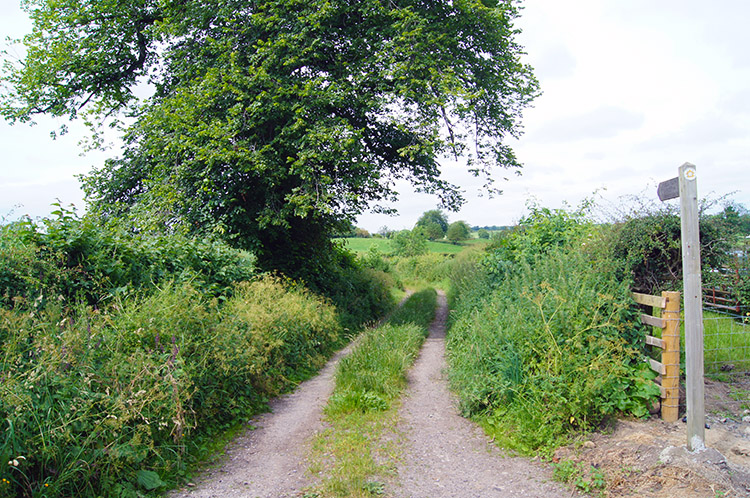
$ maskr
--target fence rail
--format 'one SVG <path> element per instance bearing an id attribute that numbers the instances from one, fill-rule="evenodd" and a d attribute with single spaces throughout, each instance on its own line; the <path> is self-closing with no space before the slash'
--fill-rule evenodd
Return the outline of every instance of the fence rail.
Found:
<path id="1" fill-rule="evenodd" d="M 741 304 L 739 299 L 733 290 L 713 287 L 707 287 L 703 289 L 703 306 L 709 309 L 729 311 L 739 314 L 741 313 Z"/>
<path id="2" fill-rule="evenodd" d="M 657 308 L 661 310 L 660 317 L 653 316 L 652 312 L 640 314 L 641 323 L 661 329 L 660 337 L 646 335 L 646 344 L 661 349 L 661 362 L 651 358 L 647 360 L 653 370 L 659 374 L 661 393 L 661 416 L 663 420 L 670 422 L 677 421 L 679 414 L 680 347 L 680 292 L 662 292 L 661 297 L 633 292 L 633 297 L 636 302 L 650 308 Z"/>

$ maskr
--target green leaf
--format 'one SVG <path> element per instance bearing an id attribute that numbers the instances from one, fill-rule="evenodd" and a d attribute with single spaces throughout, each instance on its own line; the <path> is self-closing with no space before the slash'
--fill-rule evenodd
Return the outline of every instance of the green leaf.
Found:
<path id="1" fill-rule="evenodd" d="M 159 475 L 155 472 L 146 470 L 138 470 L 136 474 L 138 484 L 148 490 L 153 490 L 157 488 L 162 487 L 167 484 L 161 480 Z"/>

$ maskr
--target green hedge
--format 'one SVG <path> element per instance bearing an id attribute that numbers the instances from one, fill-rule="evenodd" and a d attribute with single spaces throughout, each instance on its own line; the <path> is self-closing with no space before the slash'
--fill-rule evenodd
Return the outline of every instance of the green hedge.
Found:
<path id="1" fill-rule="evenodd" d="M 277 394 L 323 364 L 333 348 L 341 344 L 342 329 L 333 306 L 301 288 L 269 276 L 235 286 L 232 297 L 223 305 L 187 284 L 165 285 L 143 300 L 123 299 L 99 310 L 85 305 L 69 311 L 53 301 L 41 310 L 0 309 L 0 461 L 12 463 L 0 466 L 0 497 L 78 496 L 135 497 L 181 477 L 191 449 L 202 445 L 216 433 L 260 410 L 270 396 Z"/>
<path id="2" fill-rule="evenodd" d="M 451 383 L 458 393 L 464 414 L 478 417 L 492 434 L 509 447 L 524 453 L 547 450 L 562 441 L 570 432 L 595 428 L 607 416 L 623 412 L 643 417 L 660 390 L 651 380 L 653 376 L 641 358 L 642 333 L 636 319 L 627 283 L 619 282 L 607 262 L 598 262 L 577 251 L 551 249 L 531 263 L 520 261 L 506 269 L 502 281 L 492 281 L 481 267 L 474 268 L 473 279 L 464 275 L 460 282 L 447 343 Z"/>
<path id="3" fill-rule="evenodd" d="M 521 220 L 518 228 L 493 244 L 486 256 L 476 265 L 455 266 L 452 275 L 451 303 L 454 308 L 447 342 L 451 381 L 459 396 L 464 413 L 476 418 L 505 446 L 523 453 L 547 452 L 566 440 L 572 432 L 592 430 L 609 416 L 618 414 L 647 415 L 651 402 L 657 399 L 660 390 L 652 381 L 654 375 L 643 361 L 644 334 L 630 292 L 631 281 L 622 279 L 619 267 L 602 241 L 601 229 L 587 220 L 586 213 L 591 205 L 587 200 L 575 211 L 544 208 L 533 202 L 527 204 L 530 214 Z"/>
<path id="4" fill-rule="evenodd" d="M 37 223 L 24 219 L 0 227 L 0 306 L 43 306 L 48 302 L 64 299 L 70 302 L 83 300 L 90 304 L 105 303 L 114 297 L 150 290 L 166 281 L 189 282 L 201 291 L 217 296 L 231 290 L 233 283 L 251 278 L 256 273 L 253 256 L 249 253 L 230 248 L 223 242 L 205 239 L 192 239 L 176 235 L 157 237 L 134 233 L 116 225 L 103 226 L 90 218 L 80 219 L 66 212 L 59 212 L 58 218 L 44 219 Z"/>

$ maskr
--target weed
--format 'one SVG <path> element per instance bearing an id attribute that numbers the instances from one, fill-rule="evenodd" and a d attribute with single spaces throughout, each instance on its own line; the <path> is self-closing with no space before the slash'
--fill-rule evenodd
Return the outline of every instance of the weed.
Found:
<path id="1" fill-rule="evenodd" d="M 569 460 L 565 460 L 553 465 L 553 478 L 558 481 L 574 485 L 579 490 L 585 493 L 591 493 L 595 491 L 603 491 L 606 487 L 606 481 L 604 473 L 595 466 Z"/>
<path id="2" fill-rule="evenodd" d="M 391 446 L 380 442 L 382 434 L 395 431 L 398 418 L 397 402 L 405 383 L 405 373 L 413 361 L 427 333 L 427 325 L 433 319 L 437 294 L 431 289 L 413 294 L 383 327 L 367 331 L 354 352 L 340 362 L 337 370 L 335 389 L 325 410 L 330 429 L 317 437 L 314 444 L 311 471 L 322 471 L 326 477 L 318 490 L 322 496 L 345 496 L 360 497 L 379 496 L 385 493 L 385 485 L 371 478 L 389 474 L 392 465 L 385 463 L 393 459 Z"/>
<path id="3" fill-rule="evenodd" d="M 367 482 L 362 488 L 371 495 L 376 496 L 381 496 L 385 494 L 385 484 L 375 481 L 371 482 Z"/>

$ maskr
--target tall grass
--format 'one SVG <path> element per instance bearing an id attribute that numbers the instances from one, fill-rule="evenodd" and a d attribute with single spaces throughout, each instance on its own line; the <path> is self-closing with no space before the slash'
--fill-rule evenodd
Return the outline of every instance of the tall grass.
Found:
<path id="1" fill-rule="evenodd" d="M 124 299 L 103 310 L 81 305 L 71 310 L 53 302 L 40 311 L 0 310 L 0 461 L 13 463 L 0 466 L 0 497 L 78 496 L 83 497 L 136 497 L 180 479 L 191 459 L 191 451 L 202 447 L 219 431 L 263 408 L 268 397 L 288 388 L 324 362 L 328 354 L 341 343 L 343 332 L 332 305 L 301 288 L 272 277 L 265 277 L 238 285 L 224 306 L 187 285 L 166 285 L 145 299 Z"/>
<path id="2" fill-rule="evenodd" d="M 607 416 L 622 412 L 646 416 L 649 403 L 659 392 L 636 346 L 643 337 L 631 306 L 628 284 L 617 281 L 605 261 L 595 261 L 578 251 L 552 249 L 530 262 L 520 261 L 502 271 L 505 276 L 499 281 L 490 279 L 482 267 L 464 268 L 464 275 L 456 275 L 457 296 L 447 343 L 451 383 L 458 394 L 463 412 L 477 418 L 505 446 L 523 453 L 546 452 L 563 441 L 570 432 L 593 429 Z"/>
<path id="3" fill-rule="evenodd" d="M 369 331 L 364 335 L 355 351 L 340 362 L 336 375 L 335 389 L 327 408 L 328 414 L 347 413 L 358 410 L 365 412 L 372 410 L 387 410 L 404 387 L 406 371 L 413 361 L 428 331 L 428 327 L 434 316 L 436 304 L 436 293 L 434 289 L 427 289 L 410 296 L 402 306 L 394 312 L 385 325 Z"/>
<path id="4" fill-rule="evenodd" d="M 420 287 L 431 286 L 449 290 L 451 286 L 451 280 L 456 268 L 475 261 L 483 257 L 482 246 L 472 246 L 457 254 L 442 254 L 430 253 L 418 256 L 397 258 L 393 258 L 395 270 L 399 277 L 411 287 Z"/>

